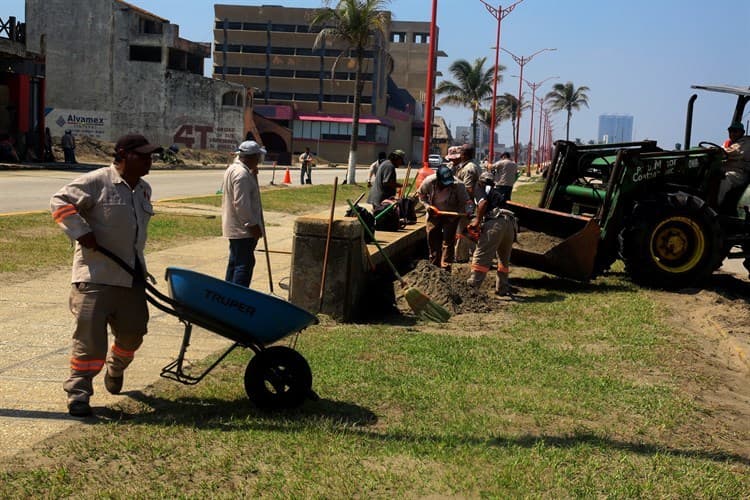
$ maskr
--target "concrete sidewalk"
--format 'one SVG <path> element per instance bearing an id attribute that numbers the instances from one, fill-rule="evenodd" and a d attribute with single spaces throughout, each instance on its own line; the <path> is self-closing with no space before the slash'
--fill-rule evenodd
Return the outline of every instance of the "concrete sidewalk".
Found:
<path id="1" fill-rule="evenodd" d="M 51 273 L 38 279 L 3 287 L 0 299 L 0 421 L 0 457 L 7 458 L 81 422 L 68 415 L 62 383 L 69 374 L 70 345 L 74 322 L 68 307 L 70 270 Z M 133 363 L 126 372 L 123 393 L 141 389 L 159 379 L 160 369 L 177 357 L 185 327 L 175 317 L 150 306 L 149 332 Z M 167 292 L 163 278 L 166 267 L 175 266 L 193 269 L 212 276 L 224 277 L 229 244 L 222 238 L 212 238 L 176 248 L 147 254 L 149 270 L 158 280 L 157 289 Z M 295 215 L 266 212 L 269 253 L 275 294 L 286 299 L 288 293 L 278 287 L 278 282 L 289 276 Z M 230 341 L 217 334 L 195 327 L 187 358 L 195 362 L 230 345 Z M 261 241 L 256 252 L 257 262 L 253 278 L 252 289 L 269 292 L 268 269 Z M 114 396 L 105 391 L 102 372 L 94 380 L 95 395 L 90 399 L 94 412 L 121 399 L 124 395 Z M 211 209 L 203 207 L 195 209 L 204 212 Z"/>

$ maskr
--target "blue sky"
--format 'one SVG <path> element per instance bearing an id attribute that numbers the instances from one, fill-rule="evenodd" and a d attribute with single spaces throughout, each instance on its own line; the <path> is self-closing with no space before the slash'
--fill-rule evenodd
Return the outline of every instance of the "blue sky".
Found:
<path id="1" fill-rule="evenodd" d="M 750 20 L 750 0 L 628 0 L 523 0 L 502 22 L 501 46 L 519 56 L 528 56 L 543 48 L 557 48 L 555 52 L 542 52 L 524 67 L 524 78 L 535 83 L 551 76 L 559 76 L 559 80 L 548 80 L 536 93 L 547 93 L 553 83 L 571 81 L 577 86 L 589 86 L 590 107 L 574 113 L 571 123 L 571 138 L 596 139 L 599 114 L 629 114 L 634 116 L 634 139 L 656 139 L 662 147 L 669 148 L 683 141 L 687 101 L 692 93 L 691 84 L 725 84 L 750 86 L 750 37 L 748 27 Z M 449 55 L 439 60 L 438 69 L 449 79 L 448 67 L 454 60 L 487 57 L 487 65 L 494 64 L 496 22 L 479 0 L 438 0 L 437 22 L 440 27 L 440 48 Z M 195 41 L 212 41 L 213 2 L 200 0 L 129 0 L 134 4 L 178 24 L 182 37 Z M 723 142 L 735 101 L 732 96 L 697 91 L 692 141 Z M 430 21 L 432 0 L 392 0 L 389 7 L 396 19 L 407 21 Z M 498 92 L 518 93 L 518 65 L 502 51 L 499 62 L 508 68 Z M 320 7 L 322 0 L 270 0 L 259 2 L 224 0 L 223 4 L 273 4 L 291 7 Z M 454 130 L 457 125 L 469 125 L 470 113 L 464 109 L 444 107 L 441 112 Z M 12 15 L 24 19 L 24 0 L 3 0 L 2 18 Z M 565 138 L 565 115 L 561 113 L 554 118 L 555 138 Z M 510 143 L 510 125 L 502 124 L 498 129 L 501 142 Z M 521 122 L 521 140 L 528 140 L 529 123 L 527 111 Z"/>

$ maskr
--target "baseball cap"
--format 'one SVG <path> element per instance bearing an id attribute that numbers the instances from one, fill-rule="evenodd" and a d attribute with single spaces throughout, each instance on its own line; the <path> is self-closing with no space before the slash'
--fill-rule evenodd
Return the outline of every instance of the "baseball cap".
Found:
<path id="1" fill-rule="evenodd" d="M 454 176 L 452 170 L 448 167 L 443 165 L 438 168 L 437 173 L 437 178 L 441 185 L 446 186 L 454 184 Z"/>
<path id="2" fill-rule="evenodd" d="M 115 145 L 115 152 L 116 152 L 122 149 L 128 152 L 134 152 L 142 154 L 150 154 L 163 151 L 161 146 L 150 144 L 148 140 L 143 135 L 137 134 L 127 134 L 118 139 Z"/>
<path id="3" fill-rule="evenodd" d="M 242 156 L 246 156 L 260 154 L 266 154 L 267 150 L 256 142 L 251 140 L 241 143 L 235 153 Z"/>
<path id="4" fill-rule="evenodd" d="M 745 130 L 743 124 L 740 122 L 734 122 L 729 125 L 728 130 L 736 130 L 744 132 Z"/>
<path id="5" fill-rule="evenodd" d="M 401 158 L 403 162 L 406 162 L 406 154 L 403 150 L 397 149 L 392 151 L 391 156 L 396 156 Z"/>

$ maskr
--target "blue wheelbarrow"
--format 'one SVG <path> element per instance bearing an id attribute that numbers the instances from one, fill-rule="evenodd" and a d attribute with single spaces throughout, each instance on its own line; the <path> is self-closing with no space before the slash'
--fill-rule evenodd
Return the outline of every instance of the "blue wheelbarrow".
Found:
<path id="1" fill-rule="evenodd" d="M 178 318 L 185 326 L 182 343 L 177 358 L 162 369 L 160 376 L 188 385 L 197 384 L 237 347 L 250 348 L 254 353 L 245 370 L 244 387 L 249 398 L 257 407 L 265 409 L 284 409 L 297 407 L 307 399 L 318 399 L 312 388 L 312 374 L 309 365 L 303 356 L 291 347 L 272 344 L 290 335 L 295 334 L 318 322 L 317 316 L 282 299 L 190 270 L 176 267 L 167 267 L 166 274 L 170 296 L 166 296 L 149 283 L 146 283 L 146 299 L 155 307 Z M 215 361 L 199 375 L 191 375 L 184 371 L 185 356 L 190 342 L 193 324 L 211 331 L 235 342 Z M 98 249 L 133 275 L 133 269 L 110 251 L 100 247 Z"/>

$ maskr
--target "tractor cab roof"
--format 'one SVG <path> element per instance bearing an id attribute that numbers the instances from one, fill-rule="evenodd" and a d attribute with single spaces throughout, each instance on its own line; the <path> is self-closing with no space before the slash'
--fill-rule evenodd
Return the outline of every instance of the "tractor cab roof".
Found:
<path id="1" fill-rule="evenodd" d="M 729 85 L 692 85 L 691 88 L 696 89 L 705 90 L 715 92 L 727 93 L 739 96 L 750 97 L 750 87 L 745 87 Z"/>

